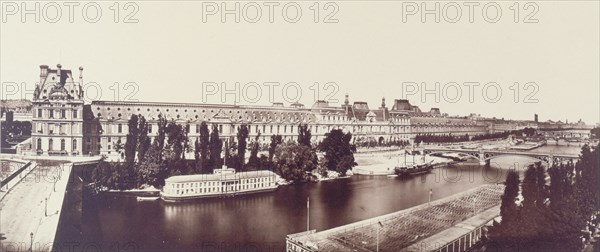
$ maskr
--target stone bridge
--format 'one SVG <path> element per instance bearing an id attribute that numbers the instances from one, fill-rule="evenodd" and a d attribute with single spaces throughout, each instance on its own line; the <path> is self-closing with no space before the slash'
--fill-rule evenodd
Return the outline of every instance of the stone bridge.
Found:
<path id="1" fill-rule="evenodd" d="M 450 153 L 462 153 L 472 157 L 478 159 L 481 165 L 488 164 L 490 160 L 497 157 L 506 156 L 524 156 L 534 158 L 544 162 L 551 166 L 556 162 L 560 162 L 572 160 L 577 160 L 580 156 L 577 154 L 567 154 L 563 153 L 559 154 L 555 153 L 528 152 L 522 151 L 491 150 L 475 149 L 460 149 L 438 148 L 429 148 L 425 147 L 423 150 L 423 154 Z"/>
<path id="2" fill-rule="evenodd" d="M 591 133 L 589 129 L 573 129 L 571 130 L 564 130 L 550 131 L 546 131 L 542 130 L 542 133 L 546 139 L 560 140 L 575 141 L 581 141 L 586 139 L 590 139 Z"/>

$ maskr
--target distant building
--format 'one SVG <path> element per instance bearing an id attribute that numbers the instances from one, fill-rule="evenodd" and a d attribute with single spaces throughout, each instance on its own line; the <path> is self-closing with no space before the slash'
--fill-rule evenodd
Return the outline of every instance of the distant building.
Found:
<path id="1" fill-rule="evenodd" d="M 31 121 L 32 111 L 32 102 L 28 100 L 22 99 L 16 100 L 0 100 L 0 117 L 2 121 L 5 121 L 7 116 L 8 112 L 11 112 L 13 117 L 13 121 Z"/>

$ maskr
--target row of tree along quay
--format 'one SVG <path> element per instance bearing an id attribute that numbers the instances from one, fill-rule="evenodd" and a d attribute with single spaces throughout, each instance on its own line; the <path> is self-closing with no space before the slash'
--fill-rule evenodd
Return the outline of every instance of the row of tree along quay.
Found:
<path id="1" fill-rule="evenodd" d="M 351 141 L 352 137 L 351 133 L 345 133 L 338 129 L 334 129 L 327 133 L 323 141 L 315 145 L 311 144 L 311 133 L 307 125 L 299 124 L 297 140 L 284 142 L 281 135 L 272 135 L 270 144 L 262 146 L 259 142 L 260 133 L 257 137 L 248 141 L 249 130 L 247 125 L 239 126 L 237 135 L 226 141 L 220 138 L 218 126 L 214 125 L 211 130 L 204 121 L 200 125 L 200 136 L 190 144 L 188 136 L 189 126 L 167 121 L 164 117 L 159 116 L 157 134 L 152 142 L 148 134 L 148 124 L 144 116 L 132 115 L 128 123 L 128 132 L 125 143 L 117 142 L 115 149 L 125 161 L 117 162 L 101 161 L 92 172 L 93 188 L 96 191 L 140 189 L 149 186 L 160 188 L 164 185 L 166 178 L 176 175 L 209 174 L 224 164 L 237 171 L 272 170 L 289 183 L 297 183 L 317 181 L 319 177 L 342 177 L 356 165 L 354 157 L 357 148 Z M 187 158 L 186 153 L 193 147 L 194 159 Z M 246 162 L 246 152 L 249 147 L 249 157 Z M 321 153 L 321 159 L 316 153 Z"/>
<path id="2" fill-rule="evenodd" d="M 500 211 L 501 222 L 495 222 L 489 231 L 489 240 L 484 244 L 493 251 L 573 251 L 580 250 L 593 236 L 598 234 L 600 223 L 600 145 L 593 148 L 584 145 L 578 162 L 558 163 L 547 169 L 539 162 L 529 166 L 525 171 L 522 181 L 518 172 L 512 170 L 507 173 Z"/>
<path id="3" fill-rule="evenodd" d="M 532 137 L 538 134 L 536 129 L 529 127 L 523 129 L 503 132 L 492 133 L 472 135 L 466 134 L 463 135 L 459 134 L 418 134 L 415 136 L 414 143 L 422 143 L 426 144 L 435 143 L 451 143 L 475 141 L 500 139 L 504 139 L 512 135 L 526 137 Z M 409 140 L 402 140 L 390 139 L 386 141 L 379 141 L 372 138 L 367 139 L 355 142 L 356 147 L 361 148 L 384 147 L 390 147 L 394 146 L 401 147 L 405 147 L 411 145 Z"/>
<path id="4" fill-rule="evenodd" d="M 416 134 L 414 142 L 417 143 L 449 143 L 458 142 L 479 141 L 483 140 L 504 139 L 512 135 L 527 137 L 531 137 L 536 135 L 537 133 L 536 129 L 528 127 L 520 130 L 517 130 L 501 132 L 482 134 L 470 136 L 469 134 L 461 135 L 457 135 L 447 134 L 443 135 L 425 134 Z"/>

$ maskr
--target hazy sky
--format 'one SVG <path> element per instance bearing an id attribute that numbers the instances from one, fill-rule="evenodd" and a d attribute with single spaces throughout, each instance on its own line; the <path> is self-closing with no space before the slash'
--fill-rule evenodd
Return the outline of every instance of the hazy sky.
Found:
<path id="1" fill-rule="evenodd" d="M 84 66 L 84 80 L 88 98 L 107 100 L 137 99 L 142 101 L 197 102 L 220 103 L 223 89 L 210 83 L 226 83 L 228 89 L 233 90 L 238 81 L 239 104 L 269 104 L 270 86 L 274 91 L 273 100 L 286 103 L 297 100 L 309 107 L 316 99 L 315 90 L 320 90 L 319 99 L 329 98 L 343 102 L 345 92 L 350 95 L 350 101 L 368 101 L 371 108 L 379 107 L 383 96 L 391 107 L 392 101 L 404 96 L 425 111 L 434 106 L 451 115 L 466 115 L 470 113 L 516 119 L 533 119 L 533 114 L 538 113 L 541 120 L 583 120 L 588 123 L 600 122 L 600 52 L 599 1 L 546 1 L 527 6 L 522 1 L 517 8 L 512 1 L 504 1 L 488 6 L 486 17 L 482 13 L 485 2 L 474 2 L 473 23 L 469 22 L 469 7 L 463 2 L 440 2 L 440 21 L 435 23 L 435 14 L 425 15 L 425 23 L 421 19 L 422 3 L 434 10 L 436 2 L 355 1 L 321 2 L 317 9 L 314 1 L 282 2 L 240 2 L 240 22 L 236 24 L 234 14 L 226 15 L 225 23 L 221 21 L 222 2 L 204 2 L 186 1 L 140 1 L 129 7 L 122 3 L 117 8 L 110 2 L 98 2 L 103 14 L 96 23 L 84 21 L 82 3 L 74 7 L 73 22 L 69 21 L 69 7 L 60 2 L 40 2 L 40 22 L 36 23 L 33 13 L 22 18 L 22 3 L 2 2 L 0 79 L 3 84 L 2 98 L 18 98 L 31 92 L 39 78 L 39 65 L 46 64 L 54 68 L 60 63 L 68 70 Z M 135 11 L 136 23 L 123 23 L 126 16 Z M 87 19 L 95 19 L 94 6 L 87 6 Z M 57 23 L 50 23 L 56 16 L 56 6 L 61 8 L 61 15 Z M 25 83 L 26 91 L 21 88 L 15 91 L 12 83 Z M 234 95 L 225 95 L 225 103 L 234 104 Z M 494 24 L 495 9 L 498 5 L 502 12 Z M 263 15 L 254 24 L 257 6 Z M 269 22 L 269 5 L 273 8 L 273 23 Z M 236 2 L 228 0 L 226 8 L 234 9 Z M 303 11 L 293 24 L 298 5 Z M 461 8 L 461 15 L 454 24 L 457 7 Z M 216 5 L 219 9 L 215 14 L 206 16 Z M 114 9 L 121 9 L 116 24 Z M 261 97 L 256 97 L 256 87 L 261 87 Z M 422 99 L 423 87 L 431 91 Z M 339 21 L 335 23 L 322 23 L 326 19 Z M 281 14 L 287 2 L 287 16 Z M 321 10 L 315 23 L 315 9 Z M 296 99 L 296 87 L 303 93 Z M 33 3 L 29 2 L 26 8 L 35 9 Z M 461 88 L 461 96 L 457 96 L 457 87 Z M 496 88 L 503 93 L 497 98 Z M 436 91 L 435 82 L 441 83 Z M 514 21 L 518 9 L 518 22 Z M 102 94 L 95 92 L 100 86 Z M 436 102 L 435 93 L 441 95 Z"/>

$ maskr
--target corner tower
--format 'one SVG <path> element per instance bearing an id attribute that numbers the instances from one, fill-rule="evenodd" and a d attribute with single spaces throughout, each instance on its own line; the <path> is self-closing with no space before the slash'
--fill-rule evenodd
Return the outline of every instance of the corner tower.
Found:
<path id="1" fill-rule="evenodd" d="M 84 104 L 82 86 L 81 82 L 83 78 L 82 74 L 83 68 L 80 66 L 79 82 L 75 82 L 71 70 L 64 69 L 58 63 L 55 70 L 46 65 L 40 65 L 40 82 L 36 84 L 32 104 L 32 154 L 43 155 L 52 155 L 75 156 L 83 154 L 83 106 Z"/>

